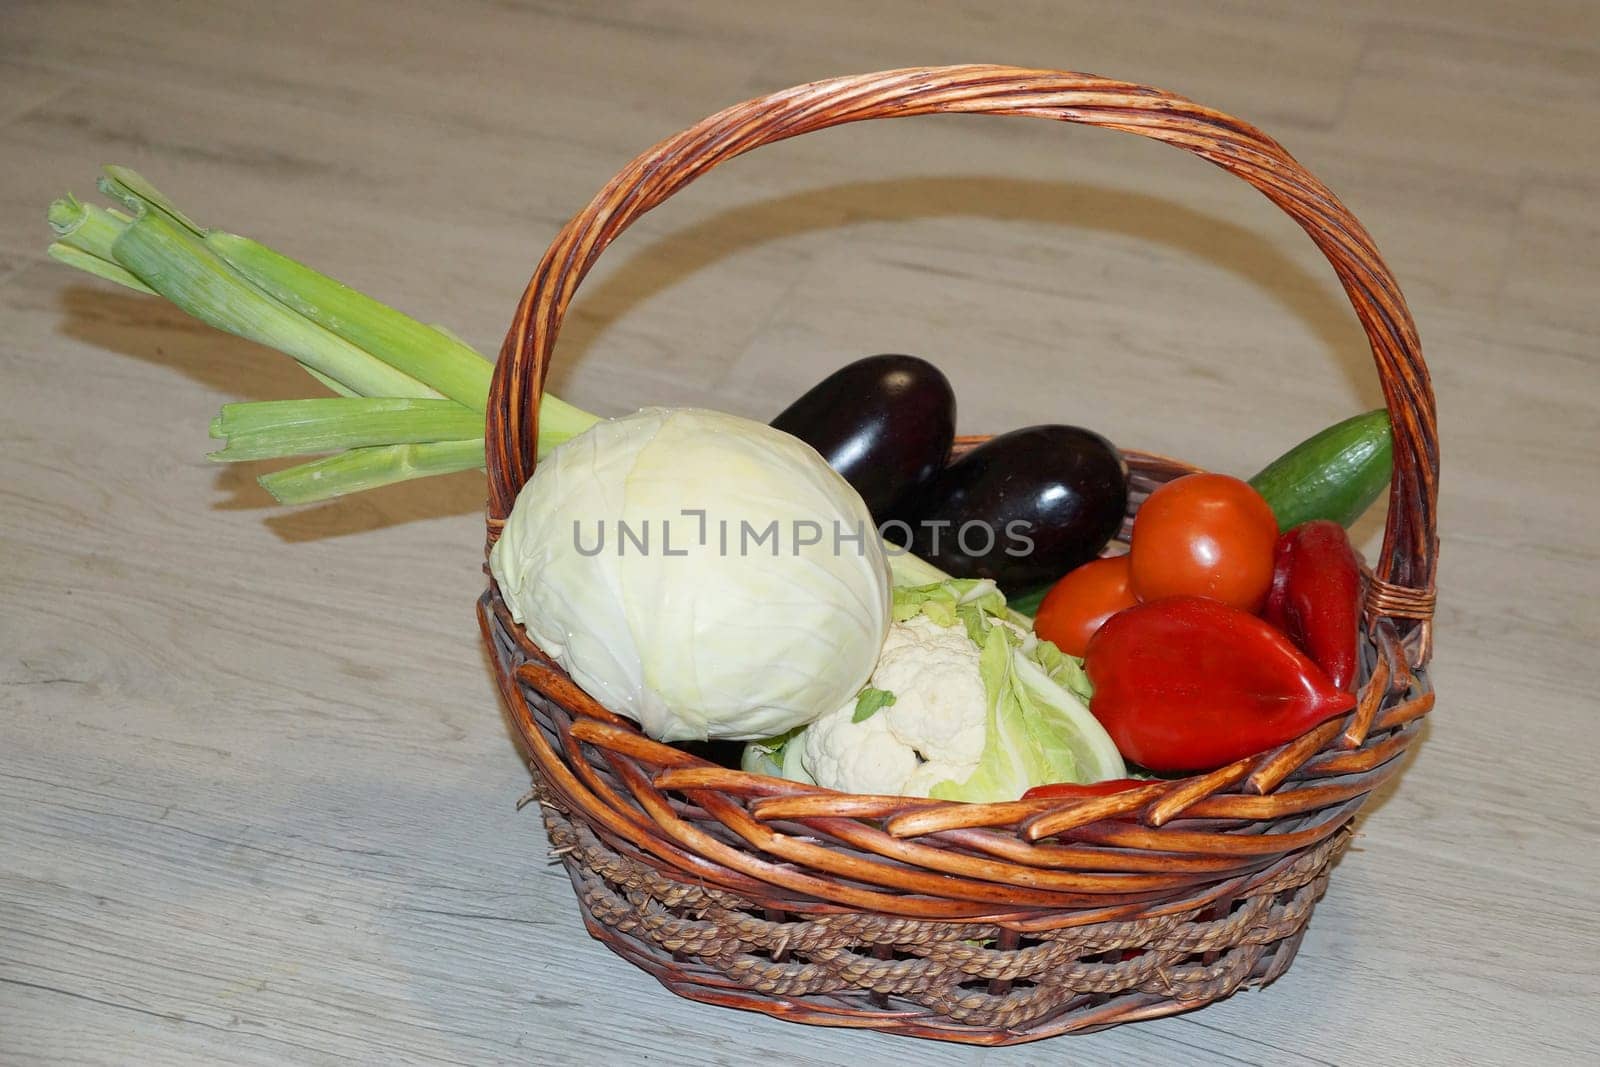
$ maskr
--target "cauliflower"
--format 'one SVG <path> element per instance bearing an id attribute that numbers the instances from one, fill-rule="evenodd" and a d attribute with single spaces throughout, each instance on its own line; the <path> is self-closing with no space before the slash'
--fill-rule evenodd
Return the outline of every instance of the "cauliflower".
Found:
<path id="1" fill-rule="evenodd" d="M 980 670 L 980 650 L 960 624 L 944 626 L 923 614 L 892 624 L 870 682 L 871 687 L 894 694 L 894 702 L 856 723 L 856 699 L 816 720 L 802 733 L 801 765 L 818 785 L 849 792 L 926 796 L 933 787 L 946 780 L 961 781 L 970 776 L 983 754 L 987 735 L 986 690 Z"/>
<path id="2" fill-rule="evenodd" d="M 872 687 L 894 693 L 896 701 L 881 712 L 897 739 L 917 750 L 924 760 L 971 767 L 980 759 L 986 739 L 985 688 L 979 669 L 980 651 L 961 626 L 941 626 L 923 614 L 902 623 L 892 624 L 871 679 Z"/>
<path id="3" fill-rule="evenodd" d="M 884 714 L 875 714 L 861 722 L 854 722 L 856 702 L 852 701 L 813 722 L 801 735 L 803 768 L 817 784 L 847 792 L 881 794 L 899 794 L 920 763 L 917 753 L 894 734 Z"/>
<path id="4" fill-rule="evenodd" d="M 1014 799 L 1030 786 L 1057 781 L 1085 782 L 1126 776 L 1126 769 L 1108 735 L 1087 709 L 1088 683 L 1077 660 L 1004 618 L 1005 602 L 992 581 L 948 579 L 927 585 L 894 588 L 894 617 L 867 686 L 854 698 L 795 731 L 747 745 L 742 762 L 745 770 L 808 782 L 845 792 L 917 796 L 980 802 Z"/>

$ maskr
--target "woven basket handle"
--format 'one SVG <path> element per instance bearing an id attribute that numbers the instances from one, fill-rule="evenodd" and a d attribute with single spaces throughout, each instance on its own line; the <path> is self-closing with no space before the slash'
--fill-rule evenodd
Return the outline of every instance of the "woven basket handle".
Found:
<path id="1" fill-rule="evenodd" d="M 644 152 L 624 168 L 558 235 L 533 273 L 503 345 L 490 392 L 486 428 L 489 537 L 492 543 L 535 464 L 538 407 L 549 359 L 572 295 L 604 249 L 636 219 L 718 164 L 773 141 L 860 120 L 957 112 L 1040 117 L 1123 130 L 1184 148 L 1249 182 L 1300 224 L 1330 261 L 1368 335 L 1392 422 L 1395 463 L 1383 550 L 1369 604 L 1373 614 L 1421 620 L 1425 651 L 1436 569 L 1437 434 L 1434 398 L 1413 321 L 1398 287 L 1366 231 L 1337 198 L 1272 139 L 1248 124 L 1165 91 L 1089 75 L 998 66 L 976 65 L 902 70 L 846 77 L 803 85 L 728 108 Z"/>

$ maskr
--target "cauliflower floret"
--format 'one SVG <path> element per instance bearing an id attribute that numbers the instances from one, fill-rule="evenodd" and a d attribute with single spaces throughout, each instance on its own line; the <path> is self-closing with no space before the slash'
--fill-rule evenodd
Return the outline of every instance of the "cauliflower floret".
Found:
<path id="1" fill-rule="evenodd" d="M 975 764 L 965 764 L 959 765 L 941 762 L 924 762 L 905 780 L 900 791 L 901 795 L 924 797 L 930 795 L 932 789 L 945 781 L 965 782 L 972 774 L 975 769 Z"/>
<path id="2" fill-rule="evenodd" d="M 952 765 L 953 776 L 964 777 L 980 759 L 986 742 L 986 692 L 979 668 L 981 649 L 970 640 L 963 625 L 942 627 L 923 614 L 892 625 L 870 683 L 873 687 L 894 693 L 897 701 L 878 714 L 888 717 L 890 728 L 899 740 L 917 750 L 927 761 Z"/>
<path id="3" fill-rule="evenodd" d="M 891 626 L 870 686 L 893 693 L 896 700 L 859 723 L 854 722 L 855 700 L 815 721 L 803 732 L 802 766 L 817 784 L 847 792 L 926 796 L 933 787 L 946 780 L 966 781 L 981 758 L 987 738 L 987 696 L 980 672 L 980 649 L 970 641 L 963 625 L 944 627 L 921 615 Z"/>
<path id="4" fill-rule="evenodd" d="M 802 765 L 817 784 L 845 792 L 883 794 L 899 794 L 906 779 L 918 768 L 919 760 L 915 751 L 895 737 L 884 714 L 880 712 L 859 723 L 853 721 L 857 702 L 853 699 L 842 707 L 815 720 L 803 733 Z"/>
<path id="5" fill-rule="evenodd" d="M 1123 777 L 1128 772 L 1112 740 L 1088 709 L 1088 682 L 1077 660 L 999 615 L 1004 603 L 991 581 L 951 581 L 895 590 L 895 611 L 912 616 L 890 626 L 866 691 L 795 733 L 750 746 L 745 753 L 745 768 L 849 792 L 927 797 L 937 787 L 945 798 L 983 802 L 1012 800 L 1030 786 L 1048 782 L 1091 781 Z M 969 638 L 967 624 L 976 611 L 984 638 L 982 645 Z M 992 706 L 983 673 L 988 665 L 999 702 Z M 867 713 L 856 723 L 858 707 Z"/>

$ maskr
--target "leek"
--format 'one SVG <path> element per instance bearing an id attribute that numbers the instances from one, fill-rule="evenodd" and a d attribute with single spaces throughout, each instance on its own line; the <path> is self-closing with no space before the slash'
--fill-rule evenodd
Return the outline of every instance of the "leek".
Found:
<path id="1" fill-rule="evenodd" d="M 310 399 L 225 404 L 211 425 L 211 437 L 227 440 L 226 447 L 209 455 L 219 461 L 256 460 L 385 444 L 427 443 L 481 437 L 483 418 L 451 401 L 408 398 L 331 397 Z"/>
<path id="2" fill-rule="evenodd" d="M 479 437 L 466 440 L 356 448 L 319 460 L 274 472 L 257 479 L 280 503 L 292 505 L 318 502 L 415 478 L 479 468 L 484 465 L 484 440 Z"/>
<path id="3" fill-rule="evenodd" d="M 444 395 L 481 415 L 485 411 L 493 364 L 446 328 L 427 325 L 248 238 L 212 229 L 207 235 L 207 244 L 258 286 L 311 320 L 368 351 L 383 353 L 399 366 L 404 358 L 417 368 L 411 372 Z M 541 403 L 540 455 L 594 424 L 598 418 L 548 394 Z"/>
<path id="4" fill-rule="evenodd" d="M 63 242 L 54 242 L 46 249 L 52 257 L 65 264 L 127 287 L 151 295 L 158 295 L 130 272 L 112 260 L 103 259 L 74 245 Z"/>
<path id="5" fill-rule="evenodd" d="M 116 261 L 111 248 L 128 221 L 126 217 L 96 206 L 84 204 L 73 197 L 69 196 L 52 203 L 48 213 L 48 220 L 61 239 L 49 245 L 49 254 L 67 264 L 147 294 L 156 295 L 154 291 Z"/>
<path id="6" fill-rule="evenodd" d="M 395 365 L 440 393 L 481 415 L 485 409 L 493 365 L 474 350 L 373 299 L 248 238 L 212 231 L 204 238 L 207 246 L 263 291 L 312 322 L 368 352 L 382 352 Z"/>
<path id="7" fill-rule="evenodd" d="M 234 271 L 194 233 L 163 212 L 144 209 L 136 198 L 127 198 L 136 215 L 112 244 L 111 251 L 117 262 L 181 310 L 217 328 L 280 350 L 364 396 L 436 397 L 440 394 L 411 376 L 310 321 L 274 299 Z"/>
<path id="8" fill-rule="evenodd" d="M 211 457 L 224 462 L 331 452 L 335 454 L 261 477 L 258 481 L 282 503 L 308 503 L 409 479 L 483 467 L 483 425 L 493 364 L 446 329 L 422 323 L 246 237 L 199 226 L 135 171 L 108 166 L 99 188 L 128 210 L 104 209 L 67 196 L 51 205 L 47 218 L 57 236 L 49 254 L 65 264 L 144 293 L 162 296 L 189 314 L 217 328 L 285 352 L 338 397 L 226 404 L 211 426 L 212 435 L 228 443 Z M 541 403 L 538 452 L 541 456 L 600 420 L 548 394 Z"/>

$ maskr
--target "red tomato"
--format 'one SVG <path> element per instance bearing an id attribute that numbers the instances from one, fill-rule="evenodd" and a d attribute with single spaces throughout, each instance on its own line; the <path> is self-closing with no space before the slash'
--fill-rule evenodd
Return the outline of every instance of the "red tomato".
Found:
<path id="1" fill-rule="evenodd" d="M 1224 475 L 1201 473 L 1180 477 L 1154 490 L 1136 513 L 1132 533 L 1130 560 L 1132 588 L 1141 600 L 1150 601 L 1173 596 L 1198 596 L 1210 598 L 1254 614 L 1263 606 L 1271 583 L 1278 528 L 1273 512 L 1258 492 L 1243 480 Z"/>
<path id="2" fill-rule="evenodd" d="M 1091 637 L 1113 614 L 1138 603 L 1130 586 L 1129 556 L 1124 555 L 1091 561 L 1076 568 L 1054 584 L 1041 603 L 1035 617 L 1034 629 L 1039 636 L 1056 644 L 1063 652 L 1079 657 L 1084 655 Z"/>

